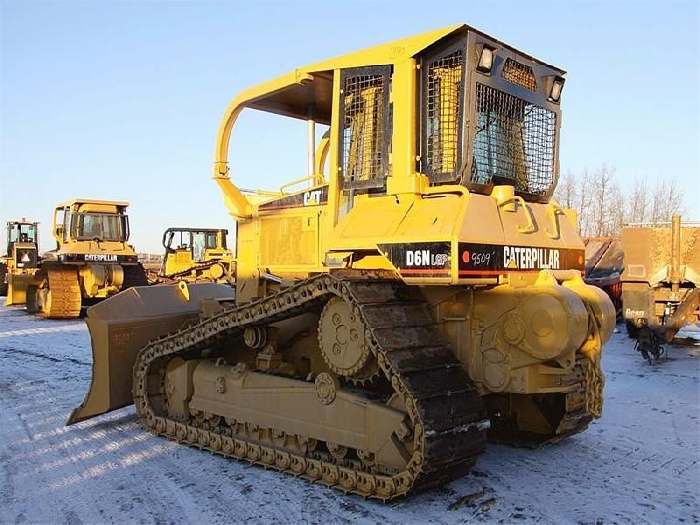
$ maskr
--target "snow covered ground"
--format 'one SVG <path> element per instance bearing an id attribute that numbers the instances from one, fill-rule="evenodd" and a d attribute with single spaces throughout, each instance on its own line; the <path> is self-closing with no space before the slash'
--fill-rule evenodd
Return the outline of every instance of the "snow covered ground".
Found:
<path id="1" fill-rule="evenodd" d="M 556 445 L 533 451 L 490 445 L 473 473 L 444 487 L 384 505 L 289 477 L 179 445 L 141 431 L 132 406 L 70 427 L 63 427 L 68 414 L 84 399 L 92 372 L 89 335 L 83 321 L 52 321 L 34 318 L 17 309 L 1 308 L 0 319 L 0 523 L 271 523 L 333 523 L 356 522 L 413 523 L 436 522 L 644 523 L 700 522 L 700 346 L 671 346 L 668 360 L 653 366 L 644 362 L 622 330 L 605 347 L 604 367 L 607 377 L 604 415 L 585 432 Z"/>

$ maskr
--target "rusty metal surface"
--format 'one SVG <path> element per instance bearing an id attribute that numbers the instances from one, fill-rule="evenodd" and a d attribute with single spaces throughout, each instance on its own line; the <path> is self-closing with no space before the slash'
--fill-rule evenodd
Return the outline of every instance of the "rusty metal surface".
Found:
<path id="1" fill-rule="evenodd" d="M 672 231 L 670 227 L 627 227 L 623 229 L 621 238 L 624 251 L 626 269 L 622 279 L 635 280 L 639 279 L 646 280 L 652 278 L 666 267 L 671 265 L 672 259 Z M 700 227 L 682 227 L 680 231 L 679 264 L 693 270 L 696 274 L 700 274 Z M 644 266 L 644 271 L 641 270 L 638 266 Z"/>
<path id="2" fill-rule="evenodd" d="M 618 281 L 624 267 L 624 253 L 620 238 L 614 237 L 601 237 L 597 238 L 584 238 L 585 250 L 585 275 L 586 279 L 601 279 L 608 278 L 616 273 L 618 274 Z"/>

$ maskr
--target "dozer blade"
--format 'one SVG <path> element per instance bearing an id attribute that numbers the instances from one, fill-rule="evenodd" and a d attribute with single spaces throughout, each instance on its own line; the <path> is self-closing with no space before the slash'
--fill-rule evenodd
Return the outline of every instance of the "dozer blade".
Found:
<path id="1" fill-rule="evenodd" d="M 88 308 L 86 321 L 91 336 L 93 359 L 92 378 L 90 388 L 82 404 L 72 411 L 66 426 L 132 404 L 132 368 L 139 350 L 151 340 L 181 328 L 186 323 L 197 321 L 201 301 L 207 299 L 233 299 L 234 289 L 230 286 L 212 283 L 196 283 L 188 286 L 189 301 L 177 285 L 166 285 L 139 287 L 132 287 Z"/>
<path id="2" fill-rule="evenodd" d="M 16 274 L 8 273 L 6 277 L 7 279 L 7 294 L 5 306 L 23 305 L 26 304 L 26 294 L 28 285 L 32 283 L 34 279 L 34 275 L 30 274 Z"/>

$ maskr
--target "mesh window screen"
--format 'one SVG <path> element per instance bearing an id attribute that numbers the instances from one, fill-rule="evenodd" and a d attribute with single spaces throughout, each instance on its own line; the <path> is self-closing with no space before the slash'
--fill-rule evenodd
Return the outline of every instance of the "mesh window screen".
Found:
<path id="1" fill-rule="evenodd" d="M 521 64 L 510 58 L 508 58 L 505 63 L 502 72 L 502 77 L 506 80 L 534 92 L 537 91 L 537 84 L 535 76 L 531 67 L 526 65 Z"/>
<path id="2" fill-rule="evenodd" d="M 343 77 L 343 115 L 342 152 L 344 181 L 343 188 L 376 188 L 384 186 L 387 174 L 388 143 L 390 136 L 388 129 L 390 117 L 388 107 L 389 68 L 372 68 L 361 70 L 351 71 Z"/>
<path id="3" fill-rule="evenodd" d="M 554 170 L 556 115 L 551 111 L 485 85 L 476 83 L 476 129 L 473 141 L 473 163 L 471 173 L 471 182 L 477 184 L 513 184 L 516 191 L 537 196 L 542 196 L 548 193 L 554 181 Z"/>
<path id="4" fill-rule="evenodd" d="M 425 169 L 432 182 L 454 180 L 461 160 L 461 124 L 463 89 L 463 72 L 464 50 L 458 49 L 453 51 L 448 51 L 428 62 L 424 90 L 425 123 L 424 128 L 425 137 L 424 141 L 426 165 Z"/>

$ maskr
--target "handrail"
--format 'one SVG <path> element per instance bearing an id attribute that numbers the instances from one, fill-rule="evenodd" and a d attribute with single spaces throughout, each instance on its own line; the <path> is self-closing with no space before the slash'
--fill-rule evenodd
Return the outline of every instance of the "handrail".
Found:
<path id="1" fill-rule="evenodd" d="M 516 203 L 516 209 L 513 211 L 517 212 L 517 204 L 521 205 L 525 212 L 527 222 L 525 226 L 516 226 L 518 233 L 531 233 L 535 231 L 534 223 L 531 210 L 528 207 L 525 201 L 520 195 L 515 195 L 512 197 L 499 203 L 499 206 L 502 207 L 512 202 Z"/>
<path id="2" fill-rule="evenodd" d="M 554 232 L 550 232 L 548 228 L 545 228 L 545 234 L 549 237 L 553 239 L 557 239 L 561 235 L 559 223 L 556 216 L 559 213 L 563 215 L 567 215 L 566 214 L 563 209 L 558 204 L 551 200 L 550 200 L 546 208 L 546 214 L 549 218 L 554 228 Z"/>
<path id="3" fill-rule="evenodd" d="M 306 176 L 302 178 L 291 181 L 284 184 L 280 187 L 280 193 L 284 194 L 288 194 L 285 190 L 290 187 L 292 187 L 310 180 L 314 181 L 314 185 L 318 185 L 319 176 L 315 175 Z M 289 193 L 294 193 L 293 191 Z M 320 183 L 323 184 L 323 182 Z"/>

